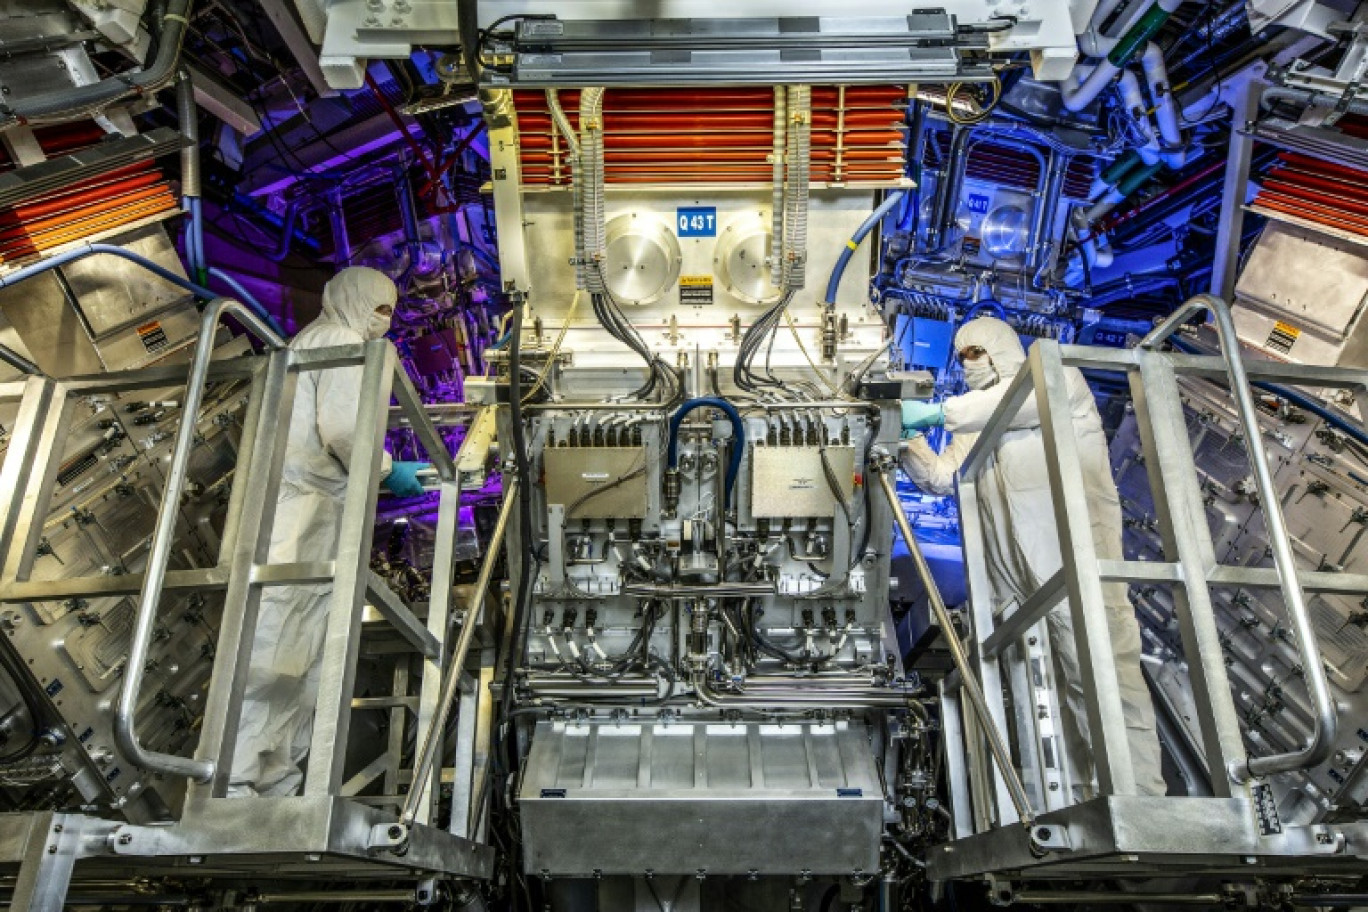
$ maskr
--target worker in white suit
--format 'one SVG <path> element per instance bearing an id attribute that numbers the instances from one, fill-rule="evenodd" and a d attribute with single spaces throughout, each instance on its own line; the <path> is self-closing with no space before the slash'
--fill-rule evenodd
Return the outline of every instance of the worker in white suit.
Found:
<path id="1" fill-rule="evenodd" d="M 998 607 L 1021 604 L 1062 568 L 1038 410 L 1032 393 L 1000 440 L 981 475 L 977 490 L 987 553 L 986 560 Z M 1027 357 L 1016 331 L 1002 320 L 985 316 L 965 324 L 953 340 L 970 390 L 941 404 L 912 401 L 903 402 L 904 445 L 900 464 L 915 484 L 928 493 L 947 495 L 955 491 L 955 475 Z M 1124 583 L 1103 583 L 1104 599 L 1137 789 L 1141 795 L 1165 795 L 1153 703 L 1142 672 L 1140 630 Z M 1121 508 L 1117 489 L 1110 471 L 1107 443 L 1095 402 L 1081 371 L 1068 367 L 1066 378 L 1096 552 L 1100 559 L 1123 559 Z M 1088 718 L 1068 604 L 1063 602 L 1048 613 L 1046 619 L 1057 684 L 1064 698 L 1063 727 L 1067 750 L 1083 797 L 1093 776 Z M 938 425 L 951 432 L 952 440 L 938 455 L 919 432 Z"/>
<path id="2" fill-rule="evenodd" d="M 296 794 L 304 776 L 300 766 L 311 740 L 331 585 L 267 587 L 263 590 L 228 788 L 229 797 Z M 359 365 L 299 373 L 269 554 L 270 564 L 335 560 L 361 390 L 363 368 Z M 324 288 L 321 314 L 294 338 L 289 347 L 298 350 L 357 345 L 382 337 L 390 327 L 397 296 L 395 284 L 382 272 L 361 266 L 342 269 Z M 424 493 L 416 474 L 426 463 L 394 461 L 386 451 L 380 470 L 382 483 L 394 496 L 413 497 Z"/>

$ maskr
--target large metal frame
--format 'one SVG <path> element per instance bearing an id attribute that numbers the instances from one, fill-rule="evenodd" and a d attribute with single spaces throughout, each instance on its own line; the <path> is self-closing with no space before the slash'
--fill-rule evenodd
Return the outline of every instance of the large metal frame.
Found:
<path id="1" fill-rule="evenodd" d="M 989 54 L 1030 53 L 1034 77 L 1046 81 L 1066 78 L 1077 56 L 1075 22 L 1088 22 L 1097 0 L 1037 0 L 1014 7 L 1011 27 L 976 35 L 950 33 L 947 65 L 930 70 L 922 61 L 936 51 L 912 43 L 922 30 L 910 27 L 924 10 L 880 0 L 855 0 L 838 8 L 813 0 L 754 0 L 740 8 L 710 0 L 663 0 L 649 4 L 611 0 L 486 0 L 466 23 L 455 4 L 419 4 L 380 12 L 361 2 L 322 4 L 312 0 L 295 0 L 313 39 L 322 44 L 318 64 L 329 85 L 337 89 L 360 88 L 367 58 L 405 58 L 416 45 L 456 45 L 461 30 L 485 29 L 517 19 L 556 18 L 576 28 L 608 33 L 643 21 L 634 37 L 639 55 L 607 56 L 594 73 L 595 83 L 631 81 L 639 85 L 677 85 L 709 78 L 765 85 L 809 81 L 814 71 L 838 73 L 841 81 L 866 68 L 878 66 L 881 80 L 902 78 L 947 81 L 984 72 L 970 63 L 955 76 L 956 50 L 986 45 Z M 998 7 L 987 0 L 953 0 L 929 11 L 953 17 L 960 25 L 985 23 L 1002 16 Z M 766 52 L 748 65 L 716 50 L 719 38 L 736 42 L 749 39 Z M 575 73 L 574 56 L 557 51 L 541 57 L 542 68 L 530 74 L 530 84 L 546 85 L 549 68 L 565 66 Z M 802 55 L 780 55 L 798 41 L 788 33 L 803 31 Z M 869 54 L 878 42 L 897 41 L 893 53 Z M 679 52 L 693 52 L 692 68 L 678 66 Z M 865 40 L 850 48 L 852 32 Z M 503 78 L 486 69 L 485 79 Z"/>
<path id="2" fill-rule="evenodd" d="M 168 826 L 151 827 L 81 818 L 110 837 L 50 853 L 70 860 L 54 869 L 52 884 L 25 893 L 15 908 L 56 908 L 78 857 L 115 855 L 158 870 L 196 864 L 196 871 L 262 869 L 278 875 L 315 877 L 338 864 L 351 875 L 487 877 L 492 867 L 492 849 L 429 826 L 434 798 L 415 803 L 402 827 L 396 814 L 345 798 L 344 767 L 361 633 L 369 602 L 424 659 L 423 683 L 415 704 L 420 732 L 435 725 L 443 675 L 459 676 L 462 668 L 445 664 L 460 481 L 454 464 L 388 342 L 306 351 L 291 351 L 249 315 L 236 314 L 275 350 L 266 355 L 210 363 L 214 328 L 233 302 L 214 302 L 206 314 L 146 573 L 38 581 L 29 579 L 62 452 L 66 412 L 73 398 L 185 383 L 185 367 L 167 367 L 62 380 L 36 376 L 0 385 L 0 398 L 20 399 L 19 420 L 0 471 L 0 603 L 142 593 L 119 713 L 120 745 L 130 763 L 191 780 L 180 819 Z M 315 723 L 303 795 L 289 798 L 225 798 L 261 592 L 267 586 L 305 585 L 333 581 Z M 354 446 L 337 556 L 328 562 L 270 565 L 268 552 L 296 382 L 301 372 L 357 366 L 364 370 Z M 133 723 L 143 668 L 138 651 L 153 633 L 161 592 L 188 589 L 223 592 L 224 614 L 197 747 L 192 758 L 151 753 L 141 749 Z M 369 568 L 378 473 L 392 394 L 436 467 L 441 497 L 433 584 L 426 619 L 420 620 Z M 218 563 L 202 570 L 166 570 L 188 453 L 193 447 L 196 403 L 206 384 L 247 379 L 251 388 Z M 30 819 L 26 837 L 0 841 L 0 864 L 20 864 L 20 884 L 33 877 L 33 845 L 47 840 L 49 823 Z"/>
<path id="3" fill-rule="evenodd" d="M 990 65 L 962 58 L 961 51 L 988 49 L 987 35 L 958 32 L 954 17 L 941 8 L 885 17 L 838 18 L 794 17 L 663 20 L 570 21 L 526 19 L 519 23 L 510 42 L 487 41 L 487 49 L 495 58 L 512 57 L 511 74 L 491 68 L 483 70 L 482 81 L 490 86 L 548 87 L 585 85 L 724 85 L 805 82 L 879 83 L 893 81 L 987 80 L 993 77 Z"/>
<path id="4" fill-rule="evenodd" d="M 1283 827 L 1264 786 L 1252 777 L 1312 764 L 1333 738 L 1336 721 L 1303 592 L 1368 592 L 1368 574 L 1296 571 L 1262 446 L 1248 448 L 1277 569 L 1219 564 L 1207 524 L 1176 378 L 1183 375 L 1227 381 L 1250 440 L 1260 440 L 1249 381 L 1262 381 L 1368 393 L 1368 370 L 1241 361 L 1228 310 L 1221 299 L 1200 295 L 1133 350 L 1096 349 L 1039 340 L 961 470 L 959 484 L 969 581 L 972 648 L 992 715 L 1002 725 L 1008 707 L 1000 683 L 1006 681 L 1016 703 L 1038 707 L 1038 713 L 1017 714 L 1018 756 L 1040 757 L 1043 720 L 1057 713 L 1031 693 L 1015 693 L 1030 674 L 1031 644 L 1046 641 L 1042 619 L 1060 600 L 1068 599 L 1088 709 L 1100 795 L 1064 808 L 1042 797 L 1032 827 L 1013 826 L 1016 810 L 1004 802 L 1000 772 L 988 766 L 968 724 L 965 739 L 947 739 L 947 768 L 970 764 L 970 779 L 950 779 L 958 838 L 928 858 L 933 880 L 1006 873 L 1024 879 L 1104 872 L 1133 875 L 1176 863 L 1191 871 L 1360 872 L 1368 865 L 1368 823 Z M 1171 587 L 1212 786 L 1212 797 L 1160 798 L 1136 795 L 1102 594 L 1107 581 Z M 1072 479 L 1081 476 L 1066 387 L 1066 366 L 1122 372 L 1129 378 L 1167 562 L 1100 560 L 1094 551 L 1088 503 Z M 1303 751 L 1268 757 L 1247 757 L 1212 607 L 1211 588 L 1281 589 L 1319 719 Z M 1065 566 L 1022 605 L 999 618 L 987 581 L 983 532 L 976 520 L 976 487 L 999 438 L 1033 392 L 1040 421 Z M 1158 352 L 1157 346 L 1198 308 L 1213 311 L 1224 358 Z M 1048 770 L 1022 763 L 1030 792 L 1043 797 L 1062 791 Z M 941 694 L 948 718 L 960 719 L 971 707 L 961 705 L 959 676 L 951 676 Z"/>

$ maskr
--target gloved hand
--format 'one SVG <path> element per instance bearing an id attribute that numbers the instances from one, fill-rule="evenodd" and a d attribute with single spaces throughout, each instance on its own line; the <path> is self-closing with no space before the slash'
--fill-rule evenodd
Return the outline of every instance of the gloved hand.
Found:
<path id="1" fill-rule="evenodd" d="M 425 469 L 431 468 L 431 464 L 423 462 L 393 461 L 391 472 L 382 484 L 393 494 L 402 498 L 409 498 L 421 496 L 426 492 L 417 477 L 418 472 Z"/>
<path id="2" fill-rule="evenodd" d="M 906 400 L 901 403 L 901 418 L 902 428 L 905 435 L 910 431 L 922 431 L 932 427 L 942 426 L 944 422 L 944 411 L 941 404 L 912 400 Z"/>

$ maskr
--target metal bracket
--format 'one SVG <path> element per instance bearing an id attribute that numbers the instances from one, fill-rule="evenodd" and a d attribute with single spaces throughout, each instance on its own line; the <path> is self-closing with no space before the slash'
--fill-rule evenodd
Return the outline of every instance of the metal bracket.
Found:
<path id="1" fill-rule="evenodd" d="M 372 826 L 366 844 L 368 849 L 373 852 L 388 851 L 396 855 L 402 855 L 406 853 L 409 845 L 410 831 L 409 826 L 396 822 L 377 824 Z"/>
<path id="2" fill-rule="evenodd" d="M 1030 827 L 1029 836 L 1033 853 L 1042 855 L 1052 852 L 1062 852 L 1073 851 L 1067 828 L 1061 825 L 1043 824 Z"/>

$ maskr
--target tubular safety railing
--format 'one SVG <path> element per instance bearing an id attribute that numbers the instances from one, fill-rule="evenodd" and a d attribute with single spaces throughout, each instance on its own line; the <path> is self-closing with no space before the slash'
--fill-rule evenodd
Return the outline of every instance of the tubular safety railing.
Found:
<path id="1" fill-rule="evenodd" d="M 426 670 L 416 705 L 423 746 L 401 817 L 407 824 L 428 822 L 425 807 L 445 728 L 482 609 L 507 516 L 507 505 L 455 650 L 445 648 L 459 506 L 459 481 L 455 463 L 388 342 L 294 353 L 261 317 L 237 301 L 216 297 L 205 309 L 189 368 L 155 367 L 119 374 L 54 380 L 18 353 L 0 349 L 0 358 L 31 376 L 6 386 L 12 395 L 23 389 L 28 423 L 61 421 L 61 400 L 97 389 L 104 392 L 186 384 L 143 574 L 136 576 L 28 581 L 25 565 L 36 544 L 34 524 L 11 505 L 0 540 L 7 576 L 0 584 L 0 602 L 124 593 L 138 594 L 124 676 L 112 717 L 116 745 L 132 766 L 192 780 L 194 814 L 203 813 L 203 800 L 222 794 L 254 625 L 251 592 L 266 587 L 337 582 L 329 624 L 341 631 L 359 630 L 359 600 L 368 596 L 381 615 L 422 652 Z M 358 404 L 358 442 L 349 471 L 368 482 L 348 491 L 343 540 L 336 560 L 302 564 L 260 563 L 280 467 L 271 460 L 289 426 L 290 374 L 335 368 L 363 368 L 363 401 Z M 345 531 L 367 525 L 364 514 L 373 513 L 377 475 L 361 466 L 368 458 L 378 462 L 391 393 L 434 466 L 440 490 L 438 538 L 426 627 L 368 571 L 369 535 Z M 200 588 L 225 591 L 225 626 L 210 682 L 200 740 L 193 757 L 159 752 L 144 745 L 135 723 L 164 592 Z M 169 567 L 206 387 L 216 380 L 253 380 L 234 503 L 249 486 L 254 507 L 241 514 L 230 504 L 223 549 L 215 567 L 172 571 Z M 26 424 L 21 436 L 27 443 L 4 461 L 10 498 L 30 503 L 22 514 L 42 515 L 44 497 L 34 499 L 28 489 L 57 463 L 61 452 L 36 451 L 40 435 Z M 214 361 L 213 353 L 220 322 L 230 314 L 269 350 L 267 357 Z M 352 694 L 345 676 L 328 684 L 336 705 L 316 707 L 320 729 L 326 722 L 343 738 Z M 337 793 L 339 747 L 306 778 L 307 794 Z M 28 276 L 78 257 L 72 256 L 39 264 Z M 20 464 L 32 457 L 40 466 L 31 470 Z M 507 503 L 516 503 L 516 490 L 509 490 Z M 344 576 L 356 586 L 340 586 Z M 354 646 L 343 650 L 351 660 Z"/>
<path id="2" fill-rule="evenodd" d="M 911 527 L 893 484 L 894 464 L 889 462 L 879 466 L 875 473 L 901 535 L 913 559 L 918 576 L 926 590 L 932 612 L 950 651 L 953 662 L 975 711 L 974 716 L 988 741 L 991 754 L 1007 787 L 1009 795 L 1022 824 L 1028 827 L 1033 824 L 1034 815 L 1023 785 L 1014 766 L 1005 740 L 994 721 L 981 688 L 969 665 L 969 661 L 937 584 Z"/>
<path id="3" fill-rule="evenodd" d="M 994 734 L 1005 727 L 1004 683 L 1012 680 L 1013 704 L 1035 706 L 1039 698 L 1016 690 L 1029 684 L 1026 653 L 1006 650 L 1043 642 L 1031 632 L 1057 604 L 1068 604 L 1090 732 L 1089 758 L 1103 796 L 1137 795 L 1102 586 L 1115 582 L 1172 586 L 1183 649 L 1191 671 L 1193 701 L 1208 765 L 1216 798 L 1235 797 L 1252 778 L 1311 767 L 1328 759 L 1339 723 L 1306 594 L 1368 591 L 1368 575 L 1298 568 L 1265 449 L 1250 382 L 1368 392 L 1368 370 L 1243 360 L 1233 320 L 1224 300 L 1200 294 L 1160 324 L 1134 350 L 1098 349 L 1040 340 L 1031 348 L 1026 365 L 1005 387 L 1000 401 L 958 474 L 973 640 L 966 658 L 951 646 L 956 668 L 942 687 L 947 713 L 958 714 L 958 690 L 963 690 L 980 722 L 1000 775 L 994 788 L 988 766 L 956 745 L 947 763 L 966 763 L 978 784 L 958 786 L 955 811 L 959 836 L 990 829 L 1009 821 L 1013 806 L 1023 820 L 1021 784 L 1002 762 Z M 1083 477 L 1065 371 L 1070 367 L 1125 373 L 1129 379 L 1165 553 L 1162 561 L 1127 560 L 1099 550 L 1091 532 L 1090 506 L 1077 478 Z M 1299 749 L 1261 757 L 1248 756 L 1241 719 L 1235 708 L 1210 590 L 1230 586 L 1280 590 L 1289 617 L 1314 714 L 1314 732 Z M 977 513 L 978 483 L 1006 430 L 1024 426 L 1040 428 L 1063 567 L 1014 609 L 994 604 L 983 552 L 986 532 Z M 1201 507 L 1203 501 L 1178 383 L 1184 375 L 1228 384 L 1245 440 L 1274 566 L 1267 568 L 1220 564 Z M 1194 314 L 1211 312 L 1222 356 L 1159 352 L 1158 347 Z M 1048 768 L 1032 768 L 1030 784 L 1047 804 L 1038 813 L 1065 808 L 1069 771 L 1056 755 Z M 1023 756 L 1054 756 L 1038 749 L 1046 731 L 1017 705 L 1017 738 Z M 915 561 L 918 553 L 887 477 L 880 479 Z M 942 616 L 934 586 L 928 585 L 934 614 Z M 1061 691 L 1047 716 L 1065 711 Z"/>
<path id="4" fill-rule="evenodd" d="M 470 604 L 465 613 L 462 629 L 448 665 L 441 693 L 430 725 L 423 739 L 419 758 L 413 770 L 412 784 L 401 812 L 401 823 L 407 826 L 414 823 L 424 799 L 430 789 L 434 763 L 444 738 L 445 724 L 455 700 L 464 671 L 465 660 L 482 617 L 484 605 L 510 517 L 521 493 L 515 478 L 510 477 L 503 498 L 503 502 L 481 566 Z"/>
<path id="5" fill-rule="evenodd" d="M 1265 450 L 1259 443 L 1262 437 L 1250 385 L 1240 353 L 1237 332 L 1227 303 L 1215 295 L 1203 294 L 1190 299 L 1142 340 L 1139 347 L 1153 351 L 1193 316 L 1204 310 L 1211 312 L 1229 376 L 1229 385 L 1245 437 L 1250 461 L 1283 599 L 1296 635 L 1306 685 L 1316 710 L 1312 737 L 1302 749 L 1274 755 L 1247 758 L 1233 763 L 1228 772 L 1237 783 L 1272 774 L 1304 769 L 1322 763 L 1332 751 L 1337 729 L 1337 716 L 1317 638 L 1298 576 L 1293 550 Z"/>
<path id="6" fill-rule="evenodd" d="M 188 377 L 186 391 L 164 490 L 155 525 L 126 664 L 125 678 L 115 713 L 115 738 L 122 751 L 138 766 L 154 771 L 191 778 L 201 782 L 209 781 L 216 771 L 213 761 L 192 759 L 148 750 L 141 744 L 136 731 L 135 716 L 169 560 L 181 498 L 185 487 L 199 408 L 202 401 L 219 322 L 226 313 L 234 315 L 261 341 L 273 350 L 280 350 L 286 344 L 258 316 L 237 302 L 219 297 L 211 302 L 204 313 Z"/>

